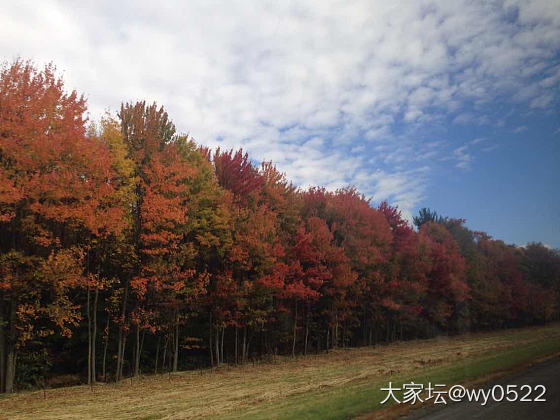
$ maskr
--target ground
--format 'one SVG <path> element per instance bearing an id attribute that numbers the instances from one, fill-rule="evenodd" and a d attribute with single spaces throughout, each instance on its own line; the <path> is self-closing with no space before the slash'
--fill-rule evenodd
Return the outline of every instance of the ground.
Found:
<path id="1" fill-rule="evenodd" d="M 397 407 L 382 408 L 379 403 L 386 394 L 379 389 L 386 386 L 390 380 L 396 383 L 413 380 L 418 383 L 430 381 L 449 384 L 471 381 L 511 369 L 560 352 L 560 324 L 546 326 L 395 343 L 370 347 L 336 350 L 326 354 L 294 358 L 282 358 L 273 363 L 226 367 L 218 369 L 182 372 L 171 375 L 146 376 L 117 383 L 96 385 L 92 388 L 82 386 L 23 393 L 0 398 L 0 419 L 197 419 L 201 418 L 216 419 L 349 419 L 363 414 L 363 418 L 388 417 Z"/>

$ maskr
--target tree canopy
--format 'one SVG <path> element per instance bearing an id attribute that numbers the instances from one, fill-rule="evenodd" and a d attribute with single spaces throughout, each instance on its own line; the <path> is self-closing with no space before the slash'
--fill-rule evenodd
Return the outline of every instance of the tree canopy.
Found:
<path id="1" fill-rule="evenodd" d="M 43 384 L 59 374 L 74 374 L 76 382 L 120 379 L 126 376 L 227 363 L 239 363 L 280 353 L 294 354 L 464 331 L 529 325 L 559 319 L 560 253 L 535 242 L 518 248 L 466 227 L 465 220 L 443 217 L 424 207 L 413 220 L 416 231 L 396 207 L 384 202 L 374 205 L 354 187 L 329 191 L 319 186 L 306 189 L 296 188 L 271 162 L 255 163 L 244 150 L 212 150 L 177 132 L 164 107 L 144 102 L 124 103 L 116 116 L 109 113 L 96 122 L 85 121 L 86 100 L 76 92 L 67 92 L 53 65 L 38 70 L 32 63 L 19 60 L 0 69 L 0 392 Z"/>

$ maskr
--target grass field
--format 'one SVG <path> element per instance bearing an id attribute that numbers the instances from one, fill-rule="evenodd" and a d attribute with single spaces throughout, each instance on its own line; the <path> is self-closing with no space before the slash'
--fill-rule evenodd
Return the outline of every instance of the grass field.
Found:
<path id="1" fill-rule="evenodd" d="M 412 341 L 380 346 L 332 351 L 328 354 L 290 359 L 279 359 L 276 363 L 230 367 L 212 370 L 182 372 L 172 375 L 147 376 L 114 384 L 101 384 L 94 387 L 81 386 L 18 394 L 0 398 L 0 419 L 189 419 L 193 418 L 222 419 L 349 419 L 368 413 L 362 418 L 373 418 L 385 394 L 379 388 L 387 386 L 389 379 L 395 383 L 411 382 L 455 384 L 505 371 L 549 355 L 560 353 L 560 324 L 549 326 Z"/>

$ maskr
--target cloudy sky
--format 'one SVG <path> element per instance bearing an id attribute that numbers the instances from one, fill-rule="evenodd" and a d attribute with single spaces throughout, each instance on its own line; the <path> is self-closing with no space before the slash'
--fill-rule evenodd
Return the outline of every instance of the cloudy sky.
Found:
<path id="1" fill-rule="evenodd" d="M 200 143 L 212 146 L 243 147 L 257 160 L 271 160 L 299 186 L 322 185 L 332 189 L 352 183 L 376 202 L 385 199 L 400 206 L 408 216 L 425 205 L 447 215 L 467 218 L 468 225 L 520 246 L 533 239 L 560 248 L 560 91 L 560 0 L 450 1 L 212 1 L 162 2 L 80 1 L 7 1 L 0 3 L 0 52 L 2 59 L 32 58 L 38 65 L 52 60 L 64 75 L 67 86 L 87 95 L 91 118 L 97 118 L 106 109 L 117 110 L 121 102 L 144 99 L 164 105 L 180 131 L 189 133 Z"/>

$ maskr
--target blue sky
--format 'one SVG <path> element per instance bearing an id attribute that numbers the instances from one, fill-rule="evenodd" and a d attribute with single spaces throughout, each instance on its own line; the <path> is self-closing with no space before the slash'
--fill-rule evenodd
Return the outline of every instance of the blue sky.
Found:
<path id="1" fill-rule="evenodd" d="M 386 200 L 401 207 L 408 218 L 424 205 L 446 215 L 466 218 L 469 227 L 482 230 L 509 243 L 524 244 L 532 240 L 560 248 L 560 127 L 559 108 L 560 58 L 560 0 L 502 1 L 320 1 L 239 1 L 133 2 L 8 1 L 0 3 L 0 50 L 4 61 L 20 56 L 41 63 L 53 61 L 64 74 L 67 86 L 87 94 L 91 119 L 97 119 L 106 109 L 117 110 L 121 101 L 144 99 L 165 105 L 179 130 L 190 133 L 198 142 L 212 146 L 243 147 L 257 160 L 271 160 L 299 186 L 323 185 L 331 189 L 353 184 L 375 201 Z"/>

